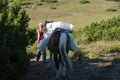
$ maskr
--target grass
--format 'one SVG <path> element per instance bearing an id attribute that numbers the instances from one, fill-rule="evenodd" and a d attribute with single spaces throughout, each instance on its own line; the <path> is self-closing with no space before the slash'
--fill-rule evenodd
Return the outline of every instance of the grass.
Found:
<path id="1" fill-rule="evenodd" d="M 79 1 L 81 0 L 58 0 L 58 2 L 56 3 L 48 3 L 42 2 L 42 3 L 38 0 L 29 0 L 31 1 L 35 4 L 30 5 L 29 7 L 25 8 L 27 12 L 31 19 L 29 23 L 29 27 L 37 29 L 38 27 L 38 23 L 40 22 L 44 22 L 45 19 L 49 20 L 58 21 L 62 21 L 70 23 L 72 23 L 74 26 L 73 30 L 78 30 L 85 27 L 85 26 L 89 25 L 93 22 L 100 22 L 102 20 L 106 20 L 112 18 L 112 17 L 120 15 L 120 3 L 118 2 L 113 1 L 99 0 L 90 0 L 90 3 L 88 4 L 80 4 Z M 120 41 L 110 41 L 106 42 L 102 41 L 98 41 L 98 42 L 87 44 L 77 44 L 77 45 L 80 49 L 89 53 L 88 55 L 92 57 L 90 58 L 97 57 L 99 53 L 106 49 L 106 53 L 108 48 L 108 52 L 110 47 L 119 46 L 120 46 Z M 109 9 L 113 9 L 118 11 L 107 11 Z M 104 49 L 104 46 L 108 47 Z M 38 5 L 41 4 L 43 5 Z"/>
<path id="2" fill-rule="evenodd" d="M 88 53 L 86 56 L 90 58 L 96 58 L 100 55 L 98 54 L 103 54 L 107 53 L 111 51 L 116 51 L 120 50 L 120 41 L 96 41 L 98 42 L 93 42 L 89 44 L 81 44 L 78 46 L 79 48 L 80 49 L 84 52 Z"/>
<path id="3" fill-rule="evenodd" d="M 96 0 L 92 0 L 91 3 L 87 4 L 81 4 L 80 5 L 79 0 L 59 0 L 59 2 L 57 3 L 53 3 L 47 4 L 49 3 L 42 3 L 44 4 L 40 6 L 38 5 L 37 5 L 28 13 L 31 19 L 29 25 L 30 27 L 35 28 L 37 28 L 34 26 L 37 26 L 39 22 L 44 21 L 45 19 L 57 21 L 61 21 L 68 22 L 74 24 L 74 30 L 81 29 L 79 28 L 83 28 L 87 25 L 89 25 L 93 22 L 98 22 L 104 19 L 104 20 L 114 17 L 112 16 L 116 16 L 120 13 L 119 4 L 118 2 L 109 1 L 101 0 L 102 1 Z M 113 6 L 115 10 L 116 9 L 119 11 L 113 12 L 115 13 L 106 11 L 106 9 L 112 8 Z M 36 2 L 38 3 L 39 2 L 35 1 Z M 56 9 L 53 9 L 54 8 Z"/>

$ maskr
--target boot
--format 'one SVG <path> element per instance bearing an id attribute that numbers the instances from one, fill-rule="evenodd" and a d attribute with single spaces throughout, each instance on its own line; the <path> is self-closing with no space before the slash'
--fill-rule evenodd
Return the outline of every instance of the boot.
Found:
<path id="1" fill-rule="evenodd" d="M 37 52 L 36 61 L 40 61 L 39 60 L 41 56 L 41 51 L 39 51 Z"/>

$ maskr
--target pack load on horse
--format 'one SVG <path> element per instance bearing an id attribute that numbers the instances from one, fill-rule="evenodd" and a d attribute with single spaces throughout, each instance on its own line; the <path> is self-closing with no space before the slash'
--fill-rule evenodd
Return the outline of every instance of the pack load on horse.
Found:
<path id="1" fill-rule="evenodd" d="M 45 22 L 46 26 L 45 24 L 47 31 L 47 32 L 45 36 L 45 37 L 49 37 L 50 39 L 51 34 L 55 31 L 60 31 L 58 30 L 63 31 L 68 35 L 68 36 L 70 39 L 70 50 L 74 51 L 75 53 L 77 50 L 77 48 L 75 42 L 74 44 L 74 39 L 72 37 L 69 33 L 71 30 L 72 32 L 73 26 L 73 25 L 69 23 L 61 22 L 51 22 L 47 21 Z"/>
<path id="2" fill-rule="evenodd" d="M 56 70 L 56 73 L 55 80 L 59 79 L 62 80 L 59 78 L 68 78 L 66 77 L 70 78 L 72 73 L 72 64 L 71 60 L 68 55 L 68 51 L 71 50 L 75 52 L 77 51 L 77 48 L 72 37 L 69 33 L 69 31 L 71 31 L 73 27 L 73 25 L 68 23 L 60 22 L 53 22 L 45 21 L 46 33 L 44 36 L 44 37 L 40 45 L 39 44 L 39 49 L 41 50 L 45 48 L 48 44 L 48 49 L 49 49 L 53 56 Z"/>

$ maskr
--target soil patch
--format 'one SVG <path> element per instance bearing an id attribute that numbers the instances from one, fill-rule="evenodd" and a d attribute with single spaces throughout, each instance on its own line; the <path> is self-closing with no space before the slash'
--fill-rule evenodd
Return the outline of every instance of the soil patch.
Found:
<path id="1" fill-rule="evenodd" d="M 101 54 L 99 58 L 95 59 L 85 59 L 81 61 L 73 61 L 73 71 L 74 69 L 73 73 L 72 80 L 120 80 L 120 52 L 114 52 L 106 54 Z M 30 64 L 28 70 L 27 77 L 26 77 L 27 79 L 25 80 L 54 80 L 55 74 L 55 69 L 53 65 L 53 68 L 48 70 L 47 67 L 48 63 L 45 63 L 41 61 L 38 62 L 34 61 L 34 58 L 31 62 L 30 60 Z M 118 59 L 119 63 L 118 61 L 117 63 L 113 65 L 112 61 L 115 59 Z"/>

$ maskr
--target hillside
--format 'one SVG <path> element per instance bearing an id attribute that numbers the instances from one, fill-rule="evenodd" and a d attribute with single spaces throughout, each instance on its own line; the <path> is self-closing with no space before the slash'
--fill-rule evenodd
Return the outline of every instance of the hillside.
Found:
<path id="1" fill-rule="evenodd" d="M 32 28 L 38 29 L 38 23 L 40 22 L 44 22 L 45 19 L 50 20 L 58 21 L 62 21 L 66 22 L 71 23 L 74 25 L 74 31 L 79 31 L 81 28 L 85 28 L 87 25 L 91 25 L 91 23 L 95 23 L 96 22 L 100 23 L 103 20 L 107 21 L 109 19 L 113 18 L 114 16 L 118 16 L 120 12 L 120 2 L 115 1 L 101 0 L 91 0 L 90 3 L 82 4 L 80 4 L 79 0 L 58 0 L 58 2 L 56 3 L 49 3 L 41 2 L 38 0 L 26 0 L 22 2 L 24 3 L 23 7 L 25 8 L 31 19 L 29 23 L 29 27 Z M 120 45 L 120 41 L 100 41 L 94 42 L 87 44 L 81 44 L 80 38 L 79 36 L 81 35 L 77 34 L 76 39 L 74 36 L 75 40 L 75 41 L 79 49 L 91 54 L 87 54 L 92 57 L 96 57 L 99 53 L 108 52 L 113 48 L 118 48 Z M 30 50 L 31 52 L 36 53 L 36 44 L 34 44 Z M 85 38 L 84 34 L 83 37 L 84 38 Z M 78 33 L 80 32 L 76 32 Z"/>
<path id="2" fill-rule="evenodd" d="M 39 28 L 37 27 L 39 22 L 44 22 L 45 19 L 49 20 L 58 21 L 62 21 L 66 22 L 71 23 L 74 25 L 74 31 L 78 32 L 72 35 L 75 35 L 73 36 L 77 44 L 78 50 L 78 54 L 76 59 L 74 60 L 73 61 L 73 67 L 74 69 L 72 78 L 74 79 L 72 80 L 118 80 L 120 79 L 119 74 L 120 76 L 120 68 L 119 70 L 120 62 L 120 41 L 118 40 L 101 40 L 83 43 L 80 40 L 79 30 L 83 29 L 84 28 L 88 25 L 91 25 L 91 23 L 98 22 L 98 24 L 102 24 L 100 23 L 102 20 L 106 21 L 116 16 L 120 15 L 120 2 L 113 1 L 107 0 L 89 0 L 90 2 L 91 3 L 81 4 L 78 2 L 81 0 L 58 0 L 58 2 L 56 3 L 49 3 L 41 2 L 38 0 L 29 0 L 30 3 L 31 4 L 27 5 L 22 6 L 25 8 L 31 19 L 29 25 L 30 28 L 35 28 L 35 29 Z M 54 68 L 47 70 L 47 63 L 43 63 L 42 61 L 36 62 L 34 57 L 33 59 L 31 59 L 29 68 L 28 69 L 27 80 L 52 80 L 54 79 L 55 72 Z M 32 46 L 31 50 L 34 54 L 36 50 L 36 43 Z M 81 60 L 81 56 L 86 54 L 85 58 L 82 58 Z M 83 39 L 87 36 L 83 35 Z M 70 51 L 70 55 L 71 57 L 71 53 Z M 93 33 L 94 35 L 94 30 Z"/>
<path id="3" fill-rule="evenodd" d="M 119 15 L 120 11 L 120 2 L 113 1 L 101 0 L 90 0 L 90 3 L 84 4 L 80 4 L 79 0 L 58 0 L 58 2 L 56 3 L 48 3 L 50 4 L 43 2 L 38 1 L 40 0 L 31 0 L 27 1 L 27 0 L 23 2 L 26 3 L 26 5 L 24 5 L 24 6 L 28 13 L 31 19 L 29 25 L 30 27 L 35 28 L 37 27 L 35 26 L 37 26 L 39 22 L 46 20 L 44 19 L 56 21 L 61 21 L 68 22 L 74 24 L 74 30 L 79 30 L 77 29 L 82 28 L 86 26 L 87 25 L 91 24 L 93 22 L 98 22 L 102 20 L 106 20 L 113 17 L 114 16 L 115 16 Z M 114 9 L 118 11 L 110 12 L 112 11 L 107 11 L 107 9 Z M 30 4 L 27 5 L 27 3 L 28 3 Z"/>

